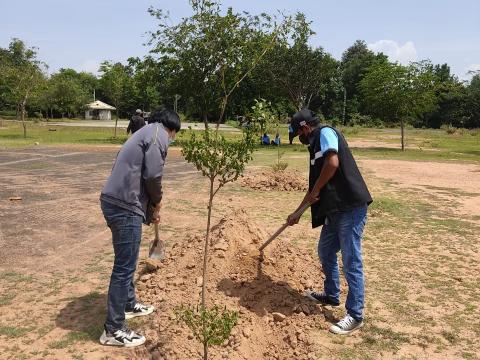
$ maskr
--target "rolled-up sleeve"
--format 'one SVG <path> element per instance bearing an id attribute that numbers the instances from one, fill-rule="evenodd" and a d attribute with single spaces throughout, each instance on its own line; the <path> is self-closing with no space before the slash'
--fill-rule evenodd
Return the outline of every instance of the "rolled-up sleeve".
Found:
<path id="1" fill-rule="evenodd" d="M 338 153 L 338 137 L 336 133 L 333 129 L 326 127 L 325 127 L 321 129 L 320 136 L 320 143 L 322 154 L 324 155 L 329 152 L 333 152 Z"/>
<path id="2" fill-rule="evenodd" d="M 151 203 L 156 204 L 160 202 L 162 198 L 162 182 L 163 170 L 165 162 L 166 155 L 166 151 L 164 151 L 159 143 L 152 143 L 149 147 L 145 153 L 145 159 L 144 166 L 143 177 L 146 187 L 147 192 Z"/>

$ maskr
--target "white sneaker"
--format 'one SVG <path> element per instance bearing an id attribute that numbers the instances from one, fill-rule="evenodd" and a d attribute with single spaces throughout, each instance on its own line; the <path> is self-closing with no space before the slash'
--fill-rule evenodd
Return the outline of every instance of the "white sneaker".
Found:
<path id="1" fill-rule="evenodd" d="M 154 306 L 150 305 L 145 305 L 140 303 L 136 303 L 136 304 L 132 310 L 125 311 L 125 319 L 130 319 L 134 317 L 141 316 L 145 316 L 151 314 L 155 310 Z"/>
<path id="2" fill-rule="evenodd" d="M 348 314 L 344 317 L 344 318 L 335 324 L 330 327 L 330 331 L 333 333 L 337 334 L 346 335 L 362 327 L 363 325 L 363 321 L 358 321 L 356 320 Z"/>
<path id="3" fill-rule="evenodd" d="M 124 347 L 134 347 L 139 346 L 145 343 L 146 339 L 143 335 L 138 334 L 126 327 L 123 327 L 122 329 L 114 331 L 113 333 L 107 332 L 106 328 L 100 338 L 100 343 L 103 345 L 117 346 Z"/>

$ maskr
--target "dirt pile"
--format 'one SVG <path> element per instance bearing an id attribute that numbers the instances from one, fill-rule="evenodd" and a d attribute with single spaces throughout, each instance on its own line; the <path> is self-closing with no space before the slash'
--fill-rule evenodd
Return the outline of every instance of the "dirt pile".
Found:
<path id="1" fill-rule="evenodd" d="M 269 170 L 247 175 L 240 180 L 240 184 L 245 187 L 248 187 L 256 190 L 267 191 L 277 190 L 278 191 L 306 191 L 308 188 L 308 182 L 306 177 L 294 172 L 286 170 L 278 171 Z"/>
<path id="2" fill-rule="evenodd" d="M 207 304 L 215 304 L 239 311 L 240 319 L 229 340 L 221 346 L 211 347 L 211 359 L 315 359 L 315 352 L 319 350 L 312 337 L 316 329 L 325 329 L 330 325 L 324 319 L 333 315 L 303 296 L 304 290 L 312 287 L 321 288 L 323 281 L 317 258 L 309 250 L 293 247 L 285 237 L 280 237 L 266 249 L 263 262 L 259 261 L 258 247 L 269 236 L 258 224 L 250 220 L 246 211 L 238 210 L 221 219 L 212 229 L 211 254 L 209 264 L 209 271 Z M 145 323 L 143 330 L 150 340 L 146 347 L 137 351 L 138 358 L 164 359 L 195 359 L 201 357 L 202 347 L 192 336 L 190 331 L 185 325 L 176 323 L 172 310 L 182 304 L 195 305 L 200 301 L 203 236 L 195 235 L 167 249 L 167 259 L 156 272 L 141 275 L 136 285 L 141 300 L 154 304 L 158 309 L 150 323 Z"/>

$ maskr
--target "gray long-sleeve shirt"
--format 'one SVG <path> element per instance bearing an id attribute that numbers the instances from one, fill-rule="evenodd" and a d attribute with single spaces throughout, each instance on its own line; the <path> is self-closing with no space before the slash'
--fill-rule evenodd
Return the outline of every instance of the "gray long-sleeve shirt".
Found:
<path id="1" fill-rule="evenodd" d="M 100 199 L 107 202 L 126 209 L 143 216 L 144 220 L 146 219 L 148 204 L 154 205 L 161 201 L 162 195 L 162 188 L 161 183 L 164 165 L 167 154 L 168 146 L 168 134 L 163 125 L 157 123 L 153 123 L 143 127 L 128 139 L 119 152 L 111 173 L 101 193 Z"/>

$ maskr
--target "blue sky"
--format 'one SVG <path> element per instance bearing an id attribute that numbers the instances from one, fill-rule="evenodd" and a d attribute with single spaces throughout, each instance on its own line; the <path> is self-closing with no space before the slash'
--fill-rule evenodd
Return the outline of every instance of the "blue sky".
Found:
<path id="1" fill-rule="evenodd" d="M 334 1 L 318 0 L 273 1 L 267 0 L 224 0 L 223 7 L 231 6 L 238 11 L 246 10 L 251 13 L 272 12 L 279 9 L 287 13 L 303 11 L 312 22 L 312 26 L 316 33 L 311 40 L 312 45 L 321 46 L 339 60 L 343 51 L 358 39 L 365 40 L 372 50 L 385 52 L 393 59 L 403 63 L 429 58 L 435 63 L 449 63 L 453 72 L 463 79 L 467 79 L 467 70 L 480 70 L 480 0 L 338 0 Z M 155 28 L 156 22 L 147 12 L 149 5 L 168 10 L 173 21 L 190 14 L 190 8 L 187 0 L 164 1 L 142 0 L 83 0 L 79 1 L 65 0 L 0 0 L 0 47 L 6 47 L 13 36 L 22 39 L 30 46 L 38 47 L 39 58 L 48 64 L 52 72 L 64 67 L 95 72 L 102 60 L 123 61 L 131 56 L 144 56 L 150 49 L 142 45 L 148 40 L 146 32 Z"/>

